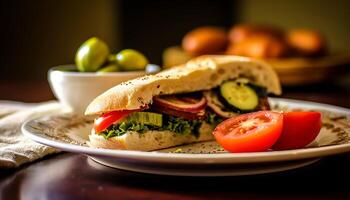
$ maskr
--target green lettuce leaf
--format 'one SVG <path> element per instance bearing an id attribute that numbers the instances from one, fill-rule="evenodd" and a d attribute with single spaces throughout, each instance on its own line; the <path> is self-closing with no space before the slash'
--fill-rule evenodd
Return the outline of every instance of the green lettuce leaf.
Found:
<path id="1" fill-rule="evenodd" d="M 141 134 L 147 131 L 152 130 L 156 130 L 160 131 L 165 130 L 171 131 L 180 134 L 185 135 L 192 134 L 197 137 L 199 136 L 199 129 L 203 122 L 209 123 L 215 127 L 219 123 L 223 120 L 215 114 L 208 112 L 205 120 L 188 120 L 178 117 L 164 115 L 164 120 L 162 126 L 158 126 L 148 125 L 142 124 L 135 121 L 124 121 L 120 123 L 113 125 L 109 127 L 104 131 L 100 134 L 106 139 L 113 137 L 122 135 L 129 131 L 133 131 L 137 132 Z"/>

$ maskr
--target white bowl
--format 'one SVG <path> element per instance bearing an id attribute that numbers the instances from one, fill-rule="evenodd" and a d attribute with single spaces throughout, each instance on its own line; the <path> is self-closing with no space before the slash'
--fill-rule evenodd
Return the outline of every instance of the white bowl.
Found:
<path id="1" fill-rule="evenodd" d="M 85 72 L 63 71 L 66 70 L 70 70 L 75 69 L 75 65 L 66 65 L 55 67 L 50 69 L 48 73 L 48 79 L 52 90 L 55 96 L 63 105 L 68 110 L 77 114 L 83 114 L 87 106 L 94 98 L 102 93 L 108 89 L 122 82 L 142 76 L 147 73 L 144 71 L 117 72 L 101 73 L 89 72 Z"/>

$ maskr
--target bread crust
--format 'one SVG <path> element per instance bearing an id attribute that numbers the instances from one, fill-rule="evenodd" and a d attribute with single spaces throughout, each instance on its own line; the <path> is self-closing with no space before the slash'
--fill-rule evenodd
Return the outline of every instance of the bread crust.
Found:
<path id="1" fill-rule="evenodd" d="M 155 75 L 148 75 L 122 83 L 108 90 L 94 99 L 88 106 L 85 112 L 86 115 L 95 115 L 117 110 L 130 110 L 139 109 L 146 106 L 151 103 L 154 96 L 160 95 L 182 93 L 206 90 L 219 86 L 224 81 L 240 77 L 247 77 L 254 83 L 266 87 L 269 92 L 277 95 L 281 94 L 281 87 L 276 73 L 267 63 L 259 60 L 244 57 L 219 55 L 217 56 L 212 55 L 210 56 L 202 56 L 192 59 L 184 65 L 165 70 Z"/>
<path id="2" fill-rule="evenodd" d="M 130 150 L 149 151 L 167 148 L 179 145 L 191 143 L 196 142 L 213 140 L 214 138 L 212 134 L 213 126 L 212 128 L 209 124 L 203 123 L 199 131 L 199 137 L 197 138 L 192 134 L 183 135 L 179 134 L 169 131 L 147 131 L 146 133 L 128 132 L 121 136 L 114 137 L 106 139 L 100 135 L 94 133 L 94 131 L 89 135 L 89 139 L 88 146 L 96 148 L 116 149 L 125 150 Z"/>

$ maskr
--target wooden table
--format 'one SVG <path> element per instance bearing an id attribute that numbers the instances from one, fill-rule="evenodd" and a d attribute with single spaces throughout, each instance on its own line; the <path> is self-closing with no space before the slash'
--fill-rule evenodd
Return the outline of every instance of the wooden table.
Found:
<path id="1" fill-rule="evenodd" d="M 17 169 L 1 170 L 0 177 L 0 199 L 27 199 L 31 200 L 46 199 L 54 200 L 59 199 L 172 199 L 245 199 L 249 200 L 260 199 L 350 199 L 350 191 L 348 181 L 350 177 L 350 154 L 343 154 L 324 158 L 320 161 L 307 167 L 289 171 L 277 173 L 251 176 L 210 178 L 188 177 L 173 177 L 135 173 L 109 168 L 95 163 L 84 155 L 69 153 L 63 153 L 49 156 L 41 160 L 23 166 Z M 311 87 L 293 88 L 285 88 L 283 97 L 302 99 L 332 104 L 350 108 L 350 91 L 333 85 L 320 85 Z M 1 86 L 0 99 L 13 99 L 27 101 L 47 100 L 53 97 L 46 84 L 36 84 L 31 86 L 25 85 L 26 91 L 21 93 L 23 86 Z M 7 89 L 12 93 L 6 96 Z"/>

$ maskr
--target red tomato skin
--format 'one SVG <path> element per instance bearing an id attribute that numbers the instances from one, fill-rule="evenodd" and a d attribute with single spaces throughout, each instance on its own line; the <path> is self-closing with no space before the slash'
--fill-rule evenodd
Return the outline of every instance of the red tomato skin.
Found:
<path id="1" fill-rule="evenodd" d="M 231 118 L 219 124 L 215 129 L 213 133 L 218 143 L 226 150 L 233 153 L 246 152 L 253 152 L 266 151 L 271 148 L 281 135 L 283 124 L 283 115 L 279 113 L 270 111 L 259 111 L 261 112 L 250 113 Z M 239 135 L 232 134 L 228 133 L 230 130 L 230 126 L 237 124 L 241 124 L 248 120 L 258 116 L 265 117 L 269 120 L 268 122 L 259 124 L 255 130 L 249 131 L 243 134 Z"/>
<path id="2" fill-rule="evenodd" d="M 117 121 L 118 121 L 132 112 L 134 112 L 130 110 L 126 110 L 122 111 L 114 111 L 106 113 L 97 118 L 94 122 L 94 127 L 95 133 L 99 133 L 103 131 L 109 127 L 111 125 Z"/>
<path id="3" fill-rule="evenodd" d="M 282 133 L 280 137 L 276 143 L 272 148 L 275 150 L 283 150 L 303 148 L 312 142 L 316 138 L 320 131 L 322 126 L 321 113 L 319 112 L 288 112 L 283 114 L 283 128 Z"/>

